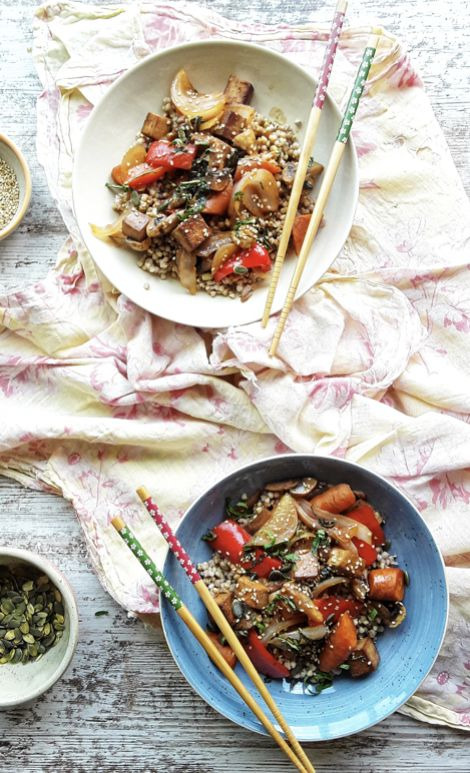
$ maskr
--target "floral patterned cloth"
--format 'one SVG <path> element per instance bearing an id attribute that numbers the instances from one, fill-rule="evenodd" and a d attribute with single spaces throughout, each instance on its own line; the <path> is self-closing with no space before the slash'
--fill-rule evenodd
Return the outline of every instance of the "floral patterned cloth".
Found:
<path id="1" fill-rule="evenodd" d="M 360 160 L 360 200 L 350 239 L 329 273 L 296 304 L 274 363 L 265 354 L 272 331 L 253 324 L 203 337 L 198 331 L 149 315 L 118 294 L 98 272 L 81 243 L 71 208 L 71 169 L 80 131 L 93 106 L 122 71 L 152 51 L 185 41 L 213 36 L 249 39 L 277 49 L 315 74 L 322 59 L 327 27 L 238 25 L 192 3 L 133 3 L 124 6 L 50 2 L 37 10 L 34 56 L 44 89 L 38 100 L 38 153 L 51 189 L 70 232 L 53 271 L 33 287 L 1 296 L 0 385 L 6 407 L 0 427 L 0 471 L 26 484 L 55 492 L 71 500 L 83 527 L 93 565 L 107 590 L 128 610 L 153 613 L 157 608 L 156 590 L 139 565 L 128 562 L 127 549 L 109 524 L 110 515 L 120 510 L 157 562 L 161 562 L 166 547 L 134 492 L 137 485 L 147 485 L 173 524 L 204 487 L 234 468 L 259 457 L 292 449 L 341 456 L 361 463 L 391 479 L 417 504 L 444 554 L 451 597 L 449 630 L 434 669 L 402 711 L 419 719 L 464 728 L 470 726 L 470 539 L 469 518 L 470 486 L 470 276 L 469 271 L 470 207 L 420 81 L 401 43 L 384 33 L 353 133 Z M 370 29 L 351 27 L 342 36 L 330 90 L 339 103 L 343 103 Z"/>

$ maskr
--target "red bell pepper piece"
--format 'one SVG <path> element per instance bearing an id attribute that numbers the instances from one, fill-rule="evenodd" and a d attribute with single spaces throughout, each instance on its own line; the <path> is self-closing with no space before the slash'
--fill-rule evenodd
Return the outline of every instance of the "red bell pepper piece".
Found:
<path id="1" fill-rule="evenodd" d="M 152 143 L 147 151 L 146 162 L 153 167 L 163 167 L 166 169 L 180 169 L 187 170 L 191 169 L 197 150 L 194 144 L 189 143 L 180 148 L 172 144 L 166 140 L 159 140 Z"/>
<path id="2" fill-rule="evenodd" d="M 204 209 L 202 211 L 203 214 L 212 214 L 221 215 L 225 213 L 229 204 L 231 197 L 233 188 L 233 184 L 231 181 L 223 190 L 218 193 L 212 195 L 207 198 Z"/>
<path id="3" fill-rule="evenodd" d="M 126 182 L 127 185 L 136 190 L 142 190 L 150 186 L 154 182 L 161 178 L 166 173 L 166 169 L 162 168 L 154 168 L 145 163 L 129 169 L 129 176 Z"/>
<path id="4" fill-rule="evenodd" d="M 357 549 L 359 557 L 363 559 L 368 567 L 377 561 L 377 552 L 374 546 L 367 543 L 353 536 L 352 541 Z"/>
<path id="5" fill-rule="evenodd" d="M 236 268 L 243 267 L 246 269 L 257 268 L 265 272 L 270 270 L 272 263 L 268 252 L 266 248 L 257 242 L 256 244 L 249 248 L 236 253 L 224 263 L 220 267 L 214 274 L 214 280 L 219 281 L 233 273 L 237 273 Z"/>
<path id="6" fill-rule="evenodd" d="M 330 615 L 334 614 L 334 621 L 337 622 L 342 614 L 347 611 L 354 617 L 360 612 L 363 606 L 361 603 L 352 599 L 347 599 L 335 596 L 325 596 L 314 600 L 315 605 L 322 612 L 325 621 Z"/>
<path id="7" fill-rule="evenodd" d="M 251 535 L 240 525 L 234 521 L 229 519 L 222 522 L 213 528 L 212 531 L 215 537 L 210 543 L 213 549 L 228 557 L 231 562 L 236 563 L 240 563 L 243 556 L 243 546 L 251 539 Z"/>
<path id="8" fill-rule="evenodd" d="M 254 560 L 244 561 L 241 562 L 243 567 L 259 577 L 264 578 L 268 577 L 273 570 L 279 570 L 282 566 L 282 561 L 278 558 L 269 556 L 261 549 L 257 549 L 255 552 L 255 556 Z"/>
<path id="9" fill-rule="evenodd" d="M 261 673 L 272 678 L 284 678 L 289 677 L 290 673 L 288 669 L 277 659 L 271 654 L 254 630 L 250 630 L 248 636 L 248 642 L 246 646 L 247 653 L 256 669 Z"/>
<path id="10" fill-rule="evenodd" d="M 385 542 L 385 536 L 382 528 L 375 515 L 373 508 L 367 503 L 362 501 L 359 505 L 348 512 L 347 515 L 357 521 L 369 528 L 373 536 L 373 541 L 375 545 L 383 545 Z"/>

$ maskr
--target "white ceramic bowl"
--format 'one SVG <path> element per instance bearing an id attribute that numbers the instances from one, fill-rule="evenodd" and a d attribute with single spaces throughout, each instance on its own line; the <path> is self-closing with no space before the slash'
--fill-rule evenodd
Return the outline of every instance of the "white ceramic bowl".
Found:
<path id="1" fill-rule="evenodd" d="M 112 196 L 105 186 L 113 166 L 117 164 L 138 133 L 148 111 L 160 112 L 162 99 L 168 95 L 171 81 L 178 69 L 184 66 L 196 88 L 206 91 L 222 90 L 230 73 L 235 73 L 254 84 L 253 106 L 267 117 L 274 107 L 281 109 L 290 125 L 299 119 L 305 127 L 315 88 L 315 81 L 308 73 L 279 54 L 255 45 L 218 40 L 178 46 L 148 57 L 129 71 L 114 84 L 93 111 L 84 131 L 76 158 L 73 179 L 73 198 L 75 212 L 83 239 L 98 266 L 115 287 L 140 306 L 162 317 L 185 324 L 210 328 L 249 323 L 261 319 L 267 292 L 267 280 L 246 303 L 220 296 L 213 298 L 201 291 L 192 297 L 176 280 L 163 281 L 138 268 L 136 254 L 100 240 L 92 235 L 89 223 L 105 224 L 114 221 L 116 214 L 112 209 Z M 351 229 L 358 196 L 358 175 L 355 149 L 350 138 L 325 211 L 326 224 L 319 232 L 297 294 L 302 295 L 323 275 L 340 251 Z M 330 98 L 326 99 L 315 149 L 315 159 L 326 164 L 340 124 L 340 113 Z M 286 260 L 273 304 L 273 314 L 282 307 L 293 269 L 293 260 Z M 300 130 L 299 141 L 304 138 Z"/>
<path id="2" fill-rule="evenodd" d="M 24 564 L 35 568 L 47 575 L 62 595 L 65 612 L 65 629 L 62 637 L 57 644 L 47 651 L 41 659 L 26 664 L 8 665 L 0 665 L 0 709 L 7 709 L 29 702 L 44 693 L 57 682 L 71 662 L 78 641 L 78 618 L 76 602 L 69 582 L 49 561 L 38 555 L 25 550 L 0 548 L 0 565 Z"/>
<path id="3" fill-rule="evenodd" d="M 31 196 L 31 178 L 29 168 L 23 155 L 14 142 L 4 135 L 0 133 L 0 156 L 10 167 L 16 175 L 19 187 L 19 203 L 15 214 L 8 224 L 2 229 L 0 229 L 0 241 L 12 233 L 18 226 L 22 220 L 27 210 Z"/>

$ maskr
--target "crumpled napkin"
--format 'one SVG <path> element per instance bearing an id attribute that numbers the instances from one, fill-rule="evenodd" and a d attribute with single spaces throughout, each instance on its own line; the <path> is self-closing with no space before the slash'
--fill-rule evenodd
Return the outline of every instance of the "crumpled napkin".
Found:
<path id="1" fill-rule="evenodd" d="M 266 343 L 272 332 L 254 324 L 203 337 L 198 331 L 147 314 L 118 293 L 101 277 L 80 241 L 71 204 L 71 170 L 80 132 L 93 106 L 121 72 L 152 51 L 184 41 L 214 36 L 252 40 L 280 51 L 315 74 L 321 62 L 328 27 L 239 25 L 193 3 L 177 2 L 95 6 L 66 2 L 48 2 L 36 11 L 34 57 L 44 89 L 38 100 L 38 153 L 53 194 L 71 234 L 59 254 L 57 265 L 41 283 L 0 297 L 0 387 L 6 407 L 0 429 L 0 471 L 27 485 L 53 491 L 71 500 L 81 522 L 94 567 L 107 590 L 126 608 L 146 614 L 158 610 L 156 590 L 140 566 L 129 563 L 125 547 L 109 525 L 109 515 L 120 510 L 157 561 L 163 558 L 166 546 L 133 492 L 142 483 L 157 494 L 161 508 L 175 524 L 191 501 L 214 480 L 252 459 L 290 449 L 338 455 L 361 463 L 389 478 L 416 502 L 444 554 L 451 597 L 449 629 L 438 661 L 416 694 L 401 710 L 419 719 L 464 728 L 470 726 L 469 670 L 470 570 L 470 474 L 469 274 L 470 208 L 418 75 L 399 41 L 384 33 L 353 131 L 360 162 L 360 196 L 354 227 L 342 253 L 316 287 L 296 303 L 274 362 L 266 357 Z M 342 104 L 369 32 L 368 27 L 352 27 L 343 33 L 330 91 Z"/>

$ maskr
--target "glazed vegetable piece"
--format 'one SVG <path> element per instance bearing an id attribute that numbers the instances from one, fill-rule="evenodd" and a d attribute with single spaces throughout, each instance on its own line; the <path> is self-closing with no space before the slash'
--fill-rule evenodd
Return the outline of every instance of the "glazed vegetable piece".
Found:
<path id="1" fill-rule="evenodd" d="M 268 578 L 272 571 L 280 570 L 282 566 L 282 561 L 276 557 L 267 555 L 264 551 L 258 549 L 255 553 L 255 558 L 252 560 L 242 561 L 242 566 L 253 574 L 255 574 L 261 578 Z"/>
<path id="2" fill-rule="evenodd" d="M 203 218 L 200 214 L 195 214 L 186 219 L 172 231 L 174 237 L 185 251 L 192 252 L 210 236 L 211 230 Z"/>
<path id="3" fill-rule="evenodd" d="M 233 144 L 237 147 L 247 152 L 254 148 L 256 141 L 256 136 L 254 132 L 251 128 L 247 128 L 238 134 L 233 138 Z"/>
<path id="4" fill-rule="evenodd" d="M 342 614 L 346 611 L 350 613 L 352 617 L 356 617 L 360 613 L 363 608 L 363 604 L 355 600 L 336 596 L 325 596 L 316 599 L 315 603 L 318 609 L 320 610 L 325 621 L 332 615 L 335 622 L 337 622 Z"/>
<path id="5" fill-rule="evenodd" d="M 247 210 L 256 217 L 262 217 L 268 213 L 277 211 L 279 207 L 279 190 L 275 179 L 271 172 L 265 169 L 255 169 L 243 175 L 241 179 L 235 184 L 230 204 L 229 213 L 232 218 L 238 216 L 243 209 Z"/>
<path id="6" fill-rule="evenodd" d="M 269 590 L 267 586 L 261 582 L 256 580 L 251 580 L 246 575 L 242 575 L 237 582 L 235 589 L 235 597 L 243 602 L 248 606 L 254 609 L 263 609 L 269 604 Z"/>
<path id="7" fill-rule="evenodd" d="M 249 82 L 241 79 L 235 74 L 231 74 L 228 79 L 224 92 L 228 104 L 237 103 L 242 103 L 246 104 L 249 103 L 253 95 L 254 91 L 253 85 Z"/>
<path id="8" fill-rule="evenodd" d="M 214 169 L 207 172 L 205 176 L 205 181 L 211 190 L 216 192 L 220 192 L 226 189 L 232 182 L 232 177 L 230 171 L 227 169 Z"/>
<path id="9" fill-rule="evenodd" d="M 346 549 L 336 547 L 331 549 L 328 557 L 327 564 L 330 567 L 336 570 L 340 574 L 345 574 L 349 576 L 358 576 L 362 575 L 365 569 L 366 565 L 364 561 L 358 554 Z"/>
<path id="10" fill-rule="evenodd" d="M 319 658 L 319 666 L 321 671 L 325 672 L 329 672 L 338 667 L 347 660 L 350 654 L 357 647 L 357 634 L 355 625 L 349 611 L 342 613 L 332 632 L 326 641 Z"/>
<path id="11" fill-rule="evenodd" d="M 246 650 L 255 668 L 261 673 L 272 678 L 287 678 L 291 672 L 268 650 L 254 630 L 250 630 L 248 636 Z"/>
<path id="12" fill-rule="evenodd" d="M 246 125 L 246 121 L 243 115 L 229 108 L 228 110 L 224 111 L 221 117 L 213 131 L 217 135 L 228 140 L 232 140 L 244 130 Z"/>
<path id="13" fill-rule="evenodd" d="M 311 214 L 297 214 L 294 220 L 292 231 L 292 241 L 295 252 L 299 256 L 301 249 L 311 218 Z"/>
<path id="14" fill-rule="evenodd" d="M 383 545 L 385 542 L 385 536 L 382 528 L 373 508 L 367 503 L 361 500 L 357 505 L 347 513 L 348 517 L 352 518 L 368 527 L 372 533 L 374 545 Z"/>
<path id="15" fill-rule="evenodd" d="M 312 498 L 311 504 L 330 513 L 339 514 L 352 506 L 356 500 L 354 493 L 348 484 L 343 483 L 333 486 L 320 494 Z"/>
<path id="16" fill-rule="evenodd" d="M 399 568 L 393 566 L 388 568 L 371 570 L 368 572 L 369 592 L 369 598 L 381 601 L 386 601 L 399 602 L 403 601 L 405 589 L 404 572 Z"/>
<path id="17" fill-rule="evenodd" d="M 366 566 L 370 566 L 376 562 L 377 558 L 377 552 L 373 545 L 368 544 L 368 543 L 361 540 L 354 536 L 351 541 L 356 547 L 359 557 L 362 558 Z"/>
<path id="18" fill-rule="evenodd" d="M 239 254 L 239 249 L 230 236 L 230 240 L 227 242 L 222 244 L 216 251 L 212 260 L 211 269 L 212 274 L 220 277 L 219 270 L 227 264 L 230 265 L 229 261 L 235 253 Z M 225 274 L 225 269 L 224 267 L 220 273 L 224 276 L 234 272 L 232 271 Z M 219 277 L 217 281 L 219 281 Z"/>
<path id="19" fill-rule="evenodd" d="M 181 69 L 176 75 L 171 84 L 171 99 L 177 110 L 188 118 L 200 117 L 203 121 L 213 118 L 221 113 L 227 101 L 226 95 L 221 93 L 207 94 L 203 94 L 198 92 L 191 83 L 185 70 Z"/>
<path id="20" fill-rule="evenodd" d="M 153 167 L 162 167 L 167 170 L 173 169 L 190 170 L 192 166 L 196 153 L 196 144 L 188 143 L 181 148 L 165 140 L 159 140 L 151 144 L 146 155 L 146 163 Z"/>
<path id="21" fill-rule="evenodd" d="M 146 161 L 146 150 L 144 144 L 137 143 L 129 148 L 125 153 L 120 164 L 123 177 L 126 179 L 130 170 Z"/>
<path id="22" fill-rule="evenodd" d="M 236 618 L 233 612 L 232 603 L 234 598 L 234 594 L 230 591 L 226 591 L 217 594 L 214 598 L 215 601 L 227 619 L 231 624 L 235 623 Z"/>
<path id="23" fill-rule="evenodd" d="M 221 191 L 210 196 L 206 199 L 205 208 L 201 211 L 205 214 L 218 215 L 223 215 L 227 209 L 232 195 L 233 185 L 231 181 Z"/>
<path id="24" fill-rule="evenodd" d="M 298 522 L 297 512 L 293 498 L 288 494 L 284 494 L 274 509 L 270 519 L 250 538 L 250 544 L 260 546 L 272 546 L 286 542 L 293 536 L 297 528 Z"/>
<path id="25" fill-rule="evenodd" d="M 289 489 L 290 494 L 294 497 L 302 498 L 307 496 L 313 492 L 317 485 L 318 481 L 314 478 L 308 477 L 310 478 L 305 478 L 298 482 L 296 485 Z"/>
<path id="26" fill-rule="evenodd" d="M 217 269 L 214 275 L 215 281 L 220 281 L 227 276 L 234 274 L 246 274 L 248 269 L 258 269 L 259 271 L 266 272 L 270 270 L 272 265 L 269 254 L 265 247 L 257 243 L 248 249 L 237 251 Z"/>
<path id="27" fill-rule="evenodd" d="M 248 156 L 239 160 L 236 169 L 234 179 L 236 183 L 247 173 L 255 169 L 264 169 L 268 171 L 273 175 L 281 173 L 281 168 L 274 160 L 260 156 Z"/>
<path id="28" fill-rule="evenodd" d="M 167 215 L 160 215 L 154 218 L 147 226 L 147 235 L 153 238 L 165 235 L 171 232 L 181 221 L 180 216 L 183 211 L 177 211 Z"/>
<path id="29" fill-rule="evenodd" d="M 151 185 L 165 175 L 166 171 L 164 168 L 154 168 L 147 164 L 143 163 L 129 170 L 129 176 L 126 182 L 133 190 L 143 190 Z"/>
<path id="30" fill-rule="evenodd" d="M 196 294 L 197 288 L 196 257 L 194 253 L 188 252 L 182 248 L 177 248 L 175 257 L 176 269 L 180 283 L 186 289 L 192 294 Z"/>
<path id="31" fill-rule="evenodd" d="M 122 222 L 122 233 L 127 236 L 136 241 L 142 242 L 146 239 L 147 235 L 146 229 L 150 219 L 147 215 L 136 210 L 132 210 L 129 214 L 125 216 Z"/>
<path id="32" fill-rule="evenodd" d="M 207 631 L 207 634 L 224 659 L 231 668 L 235 667 L 237 660 L 236 656 L 233 650 L 227 645 L 222 644 L 220 638 L 220 634 L 214 633 L 216 632 Z"/>
<path id="33" fill-rule="evenodd" d="M 158 140 L 165 136 L 168 132 L 170 123 L 168 119 L 157 114 L 149 112 L 146 117 L 141 130 L 141 133 L 155 140 Z"/>
<path id="34" fill-rule="evenodd" d="M 282 481 L 271 482 L 265 485 L 265 490 L 273 492 L 286 492 L 288 491 L 297 485 L 299 481 L 295 479 L 290 479 Z"/>
<path id="35" fill-rule="evenodd" d="M 219 248 L 234 244 L 232 237 L 232 233 L 229 231 L 222 231 L 214 233 L 197 248 L 196 249 L 197 255 L 203 258 L 208 258 L 216 252 Z"/>
<path id="36" fill-rule="evenodd" d="M 367 675 L 377 669 L 380 661 L 380 657 L 373 641 L 369 638 L 364 638 L 358 640 L 356 648 L 352 652 L 347 662 L 349 666 L 349 675 L 353 678 L 359 678 Z"/>
<path id="37" fill-rule="evenodd" d="M 288 598 L 294 603 L 297 610 L 303 613 L 307 616 L 309 623 L 312 625 L 322 624 L 324 619 L 323 615 L 314 602 L 293 583 L 285 583 L 282 587 L 282 594 Z"/>
<path id="38" fill-rule="evenodd" d="M 268 508 L 263 508 L 256 516 L 253 520 L 249 521 L 246 525 L 246 530 L 251 534 L 253 534 L 264 526 L 269 519 L 271 518 L 272 514 L 272 510 L 266 509 Z"/>

